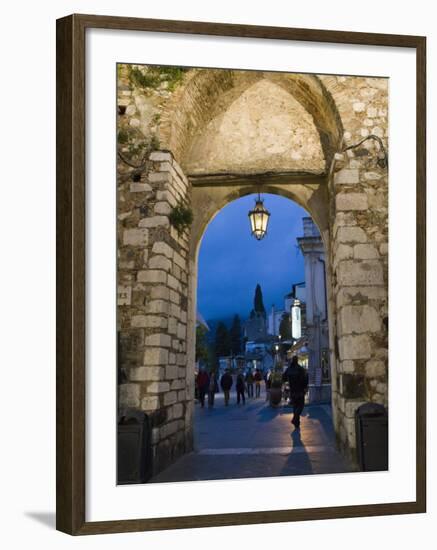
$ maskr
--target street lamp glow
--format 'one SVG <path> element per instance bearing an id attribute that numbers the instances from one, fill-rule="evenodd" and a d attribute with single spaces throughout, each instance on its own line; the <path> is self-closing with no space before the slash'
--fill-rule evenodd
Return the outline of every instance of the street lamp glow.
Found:
<path id="1" fill-rule="evenodd" d="M 254 209 L 250 211 L 248 215 L 250 220 L 252 234 L 257 240 L 261 240 L 265 236 L 267 232 L 267 227 L 270 215 L 270 214 L 264 206 L 263 201 L 258 194 L 258 198 L 255 202 L 255 206 Z"/>

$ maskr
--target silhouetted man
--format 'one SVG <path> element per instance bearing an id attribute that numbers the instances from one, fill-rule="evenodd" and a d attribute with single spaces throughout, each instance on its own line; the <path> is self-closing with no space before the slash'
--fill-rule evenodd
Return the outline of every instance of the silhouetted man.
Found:
<path id="1" fill-rule="evenodd" d="M 237 377 L 236 383 L 237 399 L 237 404 L 240 404 L 240 399 L 241 399 L 244 406 L 245 402 L 245 388 L 246 390 L 245 384 L 245 380 L 244 375 L 240 372 Z"/>
<path id="2" fill-rule="evenodd" d="M 246 375 L 246 382 L 247 394 L 248 398 L 252 397 L 253 399 L 253 387 L 254 379 L 252 371 L 252 369 L 249 369 Z"/>
<path id="3" fill-rule="evenodd" d="M 290 364 L 285 373 L 289 383 L 290 389 L 290 397 L 293 408 L 293 417 L 291 422 L 298 430 L 300 426 L 300 416 L 303 412 L 305 401 L 305 395 L 308 389 L 308 375 L 305 368 L 298 364 L 297 356 L 293 356 Z"/>
<path id="4" fill-rule="evenodd" d="M 256 398 L 259 398 L 261 393 L 261 389 L 262 375 L 259 369 L 256 369 L 255 376 L 254 376 L 256 392 L 255 391 Z"/>
<path id="5" fill-rule="evenodd" d="M 224 395 L 224 398 L 225 406 L 228 406 L 229 402 L 230 392 L 230 390 L 233 384 L 233 379 L 227 368 L 225 372 L 222 376 L 220 382 Z"/>
<path id="6" fill-rule="evenodd" d="M 208 390 L 209 386 L 209 375 L 202 366 L 197 377 L 197 383 L 199 399 L 202 407 L 203 408 L 205 404 L 205 396 Z"/>

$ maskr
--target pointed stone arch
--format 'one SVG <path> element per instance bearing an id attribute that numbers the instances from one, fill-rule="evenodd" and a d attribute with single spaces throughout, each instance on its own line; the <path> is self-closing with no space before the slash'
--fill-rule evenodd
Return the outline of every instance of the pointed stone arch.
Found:
<path id="1" fill-rule="evenodd" d="M 294 98 L 311 116 L 318 133 L 325 158 L 325 164 L 328 170 L 334 154 L 338 151 L 343 135 L 343 127 L 334 100 L 318 76 L 314 75 L 257 71 L 242 71 L 223 69 L 206 70 L 202 69 L 193 69 L 188 73 L 182 86 L 176 90 L 164 108 L 160 128 L 160 140 L 163 148 L 171 150 L 183 169 L 194 137 L 200 133 L 218 110 L 225 112 L 238 97 L 251 86 L 261 80 L 265 80 L 279 86 Z"/>

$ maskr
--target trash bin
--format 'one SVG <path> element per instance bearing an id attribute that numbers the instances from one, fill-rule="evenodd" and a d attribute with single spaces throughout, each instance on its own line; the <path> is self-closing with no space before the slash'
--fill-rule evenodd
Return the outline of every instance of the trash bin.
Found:
<path id="1" fill-rule="evenodd" d="M 355 415 L 357 458 L 359 466 L 362 471 L 383 471 L 388 469 L 388 417 L 386 408 L 382 405 L 374 403 L 367 403 L 362 405 L 356 410 Z"/>
<path id="2" fill-rule="evenodd" d="M 144 483 L 151 477 L 152 471 L 151 434 L 150 422 L 148 417 L 144 412 L 133 409 L 125 412 L 119 416 L 117 431 L 117 484 L 123 484 Z"/>

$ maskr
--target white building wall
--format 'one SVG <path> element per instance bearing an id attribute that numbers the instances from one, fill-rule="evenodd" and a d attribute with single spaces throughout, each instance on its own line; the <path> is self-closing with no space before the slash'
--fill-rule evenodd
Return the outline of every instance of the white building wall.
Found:
<path id="1" fill-rule="evenodd" d="M 275 309 L 275 305 L 274 307 L 273 305 L 270 313 L 268 317 L 268 334 L 273 335 L 278 335 L 279 333 L 279 328 L 282 317 L 285 312 L 285 310 L 279 310 Z"/>
<path id="2" fill-rule="evenodd" d="M 322 353 L 329 348 L 328 322 L 327 317 L 326 291 L 325 254 L 323 243 L 317 228 L 310 218 L 303 218 L 304 236 L 297 239 L 304 258 L 306 306 L 306 318 L 309 358 L 308 365 L 310 385 L 310 402 L 324 401 L 330 398 L 330 386 L 322 383 Z"/>

